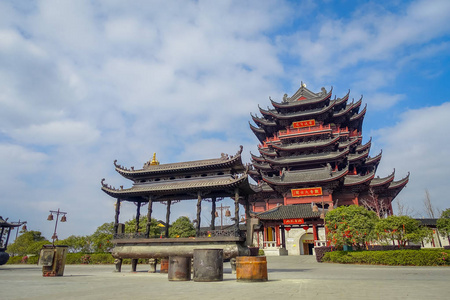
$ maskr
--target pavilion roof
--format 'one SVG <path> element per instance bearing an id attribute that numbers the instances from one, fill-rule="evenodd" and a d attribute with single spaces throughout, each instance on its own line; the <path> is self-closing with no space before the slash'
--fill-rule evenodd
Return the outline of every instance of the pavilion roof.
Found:
<path id="1" fill-rule="evenodd" d="M 135 201 L 140 198 L 147 200 L 149 196 L 155 196 L 162 201 L 166 197 L 180 199 L 194 199 L 197 192 L 214 192 L 225 196 L 234 195 L 228 191 L 238 188 L 245 192 L 250 194 L 255 192 L 248 180 L 248 173 L 237 176 L 230 175 L 198 177 L 186 179 L 163 180 L 156 182 L 135 183 L 131 188 L 125 188 L 121 187 L 117 189 L 104 183 L 104 178 L 102 181 L 102 190 L 109 195 L 115 198 L 126 200 Z"/>
<path id="2" fill-rule="evenodd" d="M 193 173 L 214 170 L 232 169 L 235 172 L 244 172 L 245 168 L 242 163 L 241 154 L 244 147 L 240 146 L 240 149 L 234 157 L 223 153 L 220 158 L 200 160 L 184 162 L 172 163 L 155 165 L 151 165 L 148 161 L 142 169 L 136 170 L 132 167 L 129 169 L 119 165 L 114 161 L 116 171 L 128 179 L 147 177 L 152 177 L 170 174 L 189 173 Z"/>
<path id="3" fill-rule="evenodd" d="M 279 220 L 295 218 L 319 218 L 321 214 L 320 212 L 313 212 L 311 204 L 304 204 L 284 205 L 278 206 L 270 210 L 256 214 L 256 218 L 263 220 Z"/>

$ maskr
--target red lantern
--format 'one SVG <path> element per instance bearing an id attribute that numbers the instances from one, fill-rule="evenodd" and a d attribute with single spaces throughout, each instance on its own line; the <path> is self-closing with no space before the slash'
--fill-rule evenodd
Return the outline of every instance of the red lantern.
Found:
<path id="1" fill-rule="evenodd" d="M 288 233 L 291 229 L 290 227 L 285 227 L 285 229 Z"/>
<path id="2" fill-rule="evenodd" d="M 306 232 L 309 228 L 309 226 L 306 226 L 306 225 L 302 227 Z"/>

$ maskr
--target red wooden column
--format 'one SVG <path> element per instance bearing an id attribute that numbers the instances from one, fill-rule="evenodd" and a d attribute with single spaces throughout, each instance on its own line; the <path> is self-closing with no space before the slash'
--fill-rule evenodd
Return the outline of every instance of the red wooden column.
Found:
<path id="1" fill-rule="evenodd" d="M 318 240 L 318 238 L 317 225 L 315 224 L 312 225 L 313 229 L 313 233 L 314 241 Z"/>
<path id="2" fill-rule="evenodd" d="M 277 247 L 279 247 L 281 243 L 280 242 L 280 227 L 281 226 L 277 225 L 275 227 L 276 244 Z"/>

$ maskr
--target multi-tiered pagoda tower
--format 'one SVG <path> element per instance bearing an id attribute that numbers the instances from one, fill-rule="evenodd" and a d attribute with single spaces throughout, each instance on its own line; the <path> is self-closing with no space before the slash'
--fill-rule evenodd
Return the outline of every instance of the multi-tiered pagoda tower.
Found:
<path id="1" fill-rule="evenodd" d="M 309 217 L 313 223 L 317 223 L 318 213 L 337 206 L 354 204 L 363 205 L 374 211 L 380 216 L 392 214 L 392 201 L 407 183 L 409 175 L 398 181 L 394 181 L 394 173 L 384 178 L 374 177 L 381 158 L 381 153 L 373 157 L 369 156 L 371 140 L 363 144 L 362 128 L 366 107 L 361 110 L 362 99 L 348 103 L 349 93 L 342 98 L 332 99 L 332 90 L 328 91 L 324 88 L 318 93 L 311 92 L 303 82 L 298 91 L 289 97 L 285 94 L 281 103 L 270 99 L 273 108 L 259 108 L 262 117 L 251 115 L 256 126 L 249 124 L 260 143 L 258 147 L 259 155 L 252 154 L 252 168 L 249 173 L 262 187 L 264 191 L 252 196 L 252 207 L 255 212 L 267 212 L 260 215 L 261 221 Z M 305 216 L 292 215 L 294 211 L 299 211 L 299 207 L 283 208 L 284 211 L 291 212 L 289 216 L 274 217 L 280 204 L 281 206 L 302 205 Z"/>

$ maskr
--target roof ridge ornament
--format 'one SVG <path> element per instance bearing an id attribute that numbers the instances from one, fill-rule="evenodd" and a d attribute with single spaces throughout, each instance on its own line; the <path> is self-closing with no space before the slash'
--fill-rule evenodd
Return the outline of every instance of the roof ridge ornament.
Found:
<path id="1" fill-rule="evenodd" d="M 156 151 L 153 155 L 152 162 L 151 160 L 150 165 L 159 165 L 160 163 L 156 158 Z"/>

